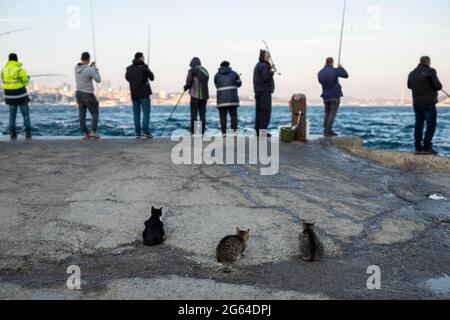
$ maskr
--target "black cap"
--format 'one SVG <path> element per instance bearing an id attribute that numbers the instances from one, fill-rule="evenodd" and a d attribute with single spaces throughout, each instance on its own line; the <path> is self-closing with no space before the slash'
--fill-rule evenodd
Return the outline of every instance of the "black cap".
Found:
<path id="1" fill-rule="evenodd" d="M 90 54 L 88 52 L 84 52 L 83 54 L 82 52 L 81 59 L 83 61 L 85 61 L 90 59 Z"/>
<path id="2" fill-rule="evenodd" d="M 223 61 L 220 66 L 223 67 L 230 67 L 230 62 L 226 61 Z"/>
<path id="3" fill-rule="evenodd" d="M 135 55 L 135 59 L 138 60 L 142 58 L 144 56 L 142 52 L 137 52 Z"/>
<path id="4" fill-rule="evenodd" d="M 13 53 L 12 53 L 10 54 L 9 55 L 9 61 L 16 61 L 16 62 L 18 61 L 18 57 L 17 54 Z"/>

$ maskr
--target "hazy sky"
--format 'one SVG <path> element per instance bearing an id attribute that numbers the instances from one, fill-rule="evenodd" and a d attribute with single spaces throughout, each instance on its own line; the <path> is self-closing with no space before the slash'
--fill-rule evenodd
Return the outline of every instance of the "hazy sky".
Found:
<path id="1" fill-rule="evenodd" d="M 317 82 L 317 71 L 322 67 L 327 56 L 337 56 L 343 0 L 230 0 L 226 1 L 198 0 L 94 0 L 96 23 L 97 57 L 103 78 L 111 80 L 115 85 L 127 85 L 123 78 L 125 69 L 136 51 L 147 52 L 148 25 L 151 24 L 151 66 L 158 80 L 153 84 L 154 90 L 180 91 L 183 86 L 190 59 L 198 55 L 213 76 L 223 59 L 229 60 L 236 71 L 242 73 L 244 82 L 242 94 L 252 94 L 252 74 L 263 39 L 269 41 L 274 59 L 283 76 L 277 77 L 277 96 L 286 97 L 295 92 L 303 92 L 314 98 L 320 95 L 320 87 Z M 442 81 L 450 89 L 450 2 L 446 0 L 348 0 L 347 26 L 345 32 L 342 62 L 352 77 L 343 82 L 345 95 L 354 97 L 399 96 L 403 88 L 408 95 L 405 85 L 408 72 L 417 65 L 418 58 L 425 54 L 430 55 Z M 10 1 L 0 0 L 0 33 L 29 26 L 31 30 L 0 38 L 0 60 L 3 65 L 9 51 L 17 52 L 29 73 L 61 73 L 69 75 L 73 82 L 73 68 L 83 50 L 93 51 L 89 0 L 30 0 Z M 45 80 L 54 82 L 60 79 Z"/>

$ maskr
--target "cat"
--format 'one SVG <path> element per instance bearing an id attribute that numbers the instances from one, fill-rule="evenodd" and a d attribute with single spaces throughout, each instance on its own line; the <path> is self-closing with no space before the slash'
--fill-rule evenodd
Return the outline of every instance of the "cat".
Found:
<path id="1" fill-rule="evenodd" d="M 217 260 L 218 262 L 223 264 L 224 268 L 224 272 L 229 273 L 231 272 L 231 265 L 242 257 L 243 254 L 246 249 L 246 243 L 250 237 L 250 230 L 243 231 L 238 228 L 236 230 L 236 235 L 227 236 L 221 240 L 216 250 Z"/>
<path id="2" fill-rule="evenodd" d="M 323 257 L 324 253 L 324 249 L 319 237 L 315 231 L 315 223 L 308 223 L 302 219 L 303 227 L 303 231 L 300 235 L 299 239 L 300 245 L 300 254 L 302 259 L 306 261 L 311 262 L 320 261 Z"/>
<path id="3" fill-rule="evenodd" d="M 152 207 L 152 215 L 149 220 L 145 222 L 145 229 L 143 233 L 143 242 L 145 246 L 155 246 L 159 245 L 164 242 L 165 239 L 164 224 L 161 219 L 162 213 L 163 208 L 159 209 Z"/>

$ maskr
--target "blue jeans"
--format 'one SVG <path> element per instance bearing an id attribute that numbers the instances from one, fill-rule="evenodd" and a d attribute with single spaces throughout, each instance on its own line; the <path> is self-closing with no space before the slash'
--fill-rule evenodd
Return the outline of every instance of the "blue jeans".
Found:
<path id="1" fill-rule="evenodd" d="M 25 132 L 31 132 L 31 124 L 30 120 L 29 107 L 28 103 L 19 106 L 15 105 L 11 105 L 9 106 L 10 114 L 9 122 L 10 134 L 16 134 L 16 123 L 17 111 L 19 107 L 23 117 Z"/>
<path id="2" fill-rule="evenodd" d="M 146 134 L 150 134 L 149 126 L 150 122 L 151 108 L 151 102 L 150 98 L 144 98 L 146 99 L 132 100 L 133 106 L 134 119 L 135 129 L 136 136 L 140 136 L 141 133 Z M 141 128 L 141 111 L 142 110 L 143 115 L 142 124 Z"/>
<path id="3" fill-rule="evenodd" d="M 419 108 L 415 108 L 416 121 L 415 130 L 415 145 L 417 150 L 428 149 L 432 147 L 432 141 L 436 130 L 437 122 L 437 111 L 436 106 L 428 106 L 430 107 Z M 425 134 L 425 138 L 423 132 L 425 121 L 427 125 Z M 422 140 L 423 142 L 423 148 L 422 145 Z"/>

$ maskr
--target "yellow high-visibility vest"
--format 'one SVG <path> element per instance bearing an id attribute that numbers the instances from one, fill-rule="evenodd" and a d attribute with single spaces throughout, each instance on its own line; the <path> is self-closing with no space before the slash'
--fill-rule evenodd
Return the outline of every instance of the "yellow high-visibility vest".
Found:
<path id="1" fill-rule="evenodd" d="M 3 88 L 6 90 L 15 90 L 20 89 L 26 87 L 29 83 L 29 78 L 26 73 L 25 69 L 22 68 L 23 64 L 19 62 L 13 61 L 9 61 L 3 69 L 2 68 L 1 76 L 3 84 Z"/>

